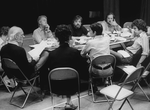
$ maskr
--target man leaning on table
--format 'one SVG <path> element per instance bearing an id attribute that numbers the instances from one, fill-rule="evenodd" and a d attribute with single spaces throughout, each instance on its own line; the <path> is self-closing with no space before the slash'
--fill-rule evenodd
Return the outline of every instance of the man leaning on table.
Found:
<path id="1" fill-rule="evenodd" d="M 90 25 L 90 27 L 93 33 L 93 39 L 88 41 L 83 49 L 82 48 L 81 55 L 84 57 L 88 57 L 90 58 L 90 62 L 91 61 L 95 58 L 102 55 L 109 55 L 110 53 L 110 38 L 107 34 L 103 35 L 102 32 L 103 32 L 103 28 L 101 24 L 97 23 L 94 23 Z M 107 69 L 102 71 L 103 70 L 99 70 L 95 68 L 94 67 L 92 71 L 94 71 L 93 75 L 98 75 L 100 76 L 105 75 L 112 74 L 112 67 L 111 67 Z M 96 84 L 94 88 L 93 88 L 95 92 L 97 91 Z M 89 69 L 90 73 L 91 71 L 91 66 Z M 107 79 L 105 83 L 109 81 Z"/>
<path id="2" fill-rule="evenodd" d="M 47 38 L 53 38 L 53 35 L 50 29 L 50 27 L 47 22 L 47 17 L 44 15 L 40 15 L 42 16 L 39 16 L 37 20 L 38 22 L 39 27 L 36 29 L 34 31 L 32 36 L 35 43 L 35 44 L 39 44 L 42 40 L 47 40 Z"/>

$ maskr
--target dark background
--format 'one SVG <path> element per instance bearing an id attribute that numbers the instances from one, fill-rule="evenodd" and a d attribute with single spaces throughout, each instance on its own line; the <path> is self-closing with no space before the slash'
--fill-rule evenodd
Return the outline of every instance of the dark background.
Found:
<path id="1" fill-rule="evenodd" d="M 104 20 L 103 0 L 95 0 L 97 1 L 92 0 L 88 1 L 71 0 L 65 1 L 67 0 L 0 0 L 1 4 L 0 8 L 1 12 L 0 21 L 0 27 L 5 25 L 6 26 L 14 26 L 14 25 L 22 27 L 26 35 L 27 34 L 32 33 L 34 29 L 38 27 L 37 21 L 37 17 L 40 15 L 46 15 L 48 18 L 48 22 L 51 27 L 51 29 L 53 32 L 57 24 L 67 24 L 71 23 L 74 16 L 78 14 L 82 16 L 83 18 L 83 24 L 85 24 L 92 23 L 97 21 Z M 119 23 L 122 27 L 124 22 L 128 21 L 132 21 L 137 18 L 140 18 L 141 2 L 143 0 L 136 0 L 136 4 L 134 0 L 120 0 L 120 21 Z M 89 11 L 98 11 L 100 12 L 100 16 L 93 18 L 89 18 Z"/>

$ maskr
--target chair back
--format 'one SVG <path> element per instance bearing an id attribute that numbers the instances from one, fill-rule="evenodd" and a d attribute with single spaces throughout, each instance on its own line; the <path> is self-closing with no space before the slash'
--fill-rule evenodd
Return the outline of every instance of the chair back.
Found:
<path id="1" fill-rule="evenodd" d="M 140 67 L 135 69 L 132 73 L 127 76 L 123 83 L 123 85 L 129 83 L 136 82 L 137 80 L 137 83 L 140 79 L 144 70 L 144 67 L 142 66 Z"/>
<path id="2" fill-rule="evenodd" d="M 56 68 L 50 71 L 49 76 L 50 79 L 51 77 L 51 80 L 64 80 L 76 78 L 78 77 L 78 73 L 75 69 L 67 67 L 62 67 L 60 68 Z"/>
<path id="3" fill-rule="evenodd" d="M 51 93 L 55 93 L 60 95 L 73 94 L 78 91 L 79 93 L 80 89 L 80 85 L 79 76 L 78 72 L 74 69 L 69 67 L 58 67 L 60 68 L 55 68 L 50 71 L 48 76 L 50 91 Z"/>
<path id="4" fill-rule="evenodd" d="M 13 75 L 15 78 L 16 78 L 24 80 L 28 79 L 19 67 L 14 61 L 8 58 L 2 58 L 2 63 L 4 70 L 4 71 L 8 71 L 9 70 L 13 72 L 9 74 Z M 15 72 L 14 73 L 14 71 L 15 71 Z M 18 74 L 18 72 L 19 72 L 19 73 Z M 20 73 L 21 73 L 21 74 L 20 75 Z"/>
<path id="5" fill-rule="evenodd" d="M 113 55 L 109 54 L 111 55 L 105 55 L 99 56 L 92 60 L 91 64 L 92 62 L 92 66 L 93 65 L 108 64 L 109 62 L 112 66 L 114 70 L 115 68 L 116 63 L 116 59 Z"/>
<path id="6" fill-rule="evenodd" d="M 132 22 L 126 22 L 123 24 L 123 28 L 131 28 Z"/>
<path id="7" fill-rule="evenodd" d="M 2 59 L 2 63 L 4 67 L 4 68 L 17 69 L 19 68 L 16 64 L 15 62 L 8 58 L 4 58 Z"/>

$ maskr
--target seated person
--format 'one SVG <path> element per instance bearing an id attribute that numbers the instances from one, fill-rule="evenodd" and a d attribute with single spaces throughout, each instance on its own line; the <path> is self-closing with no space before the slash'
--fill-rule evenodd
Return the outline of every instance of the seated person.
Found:
<path id="1" fill-rule="evenodd" d="M 36 44 L 40 43 L 42 40 L 47 40 L 47 38 L 52 38 L 53 39 L 54 38 L 52 33 L 50 29 L 50 27 L 47 22 L 47 17 L 45 15 L 41 15 L 40 17 L 39 15 L 37 22 L 38 20 L 38 25 L 40 26 L 36 29 L 34 31 L 32 36 L 35 43 Z"/>
<path id="2" fill-rule="evenodd" d="M 121 26 L 116 23 L 115 16 L 113 13 L 109 13 L 106 17 L 107 18 L 103 21 L 97 22 L 100 23 L 101 23 L 103 27 L 103 33 L 113 33 L 115 31 L 121 31 L 122 27 L 121 29 Z"/>
<path id="3" fill-rule="evenodd" d="M 141 19 L 137 19 L 133 21 L 132 25 L 133 31 L 134 29 L 134 34 L 136 37 L 132 45 L 126 48 L 125 51 L 126 52 L 128 53 L 129 57 L 125 58 L 122 54 L 113 50 L 111 50 L 111 55 L 112 53 L 115 57 L 116 55 L 117 65 L 120 64 L 127 64 L 125 63 L 129 64 L 132 63 L 133 57 L 133 56 L 135 57 L 136 56 L 138 51 L 141 49 L 142 49 L 142 52 L 138 62 L 137 61 L 136 67 L 142 66 L 141 65 L 141 64 L 149 54 L 149 39 L 146 33 L 147 31 L 146 25 L 145 21 L 144 21 Z"/>
<path id="4" fill-rule="evenodd" d="M 48 87 L 48 81 L 46 81 L 46 80 L 48 76 L 48 73 L 43 74 L 42 70 L 46 70 L 45 67 L 49 68 L 49 70 L 51 70 L 58 67 L 71 67 L 75 69 L 79 72 L 80 79 L 82 79 L 82 78 L 82 74 L 85 73 L 85 75 L 83 77 L 87 77 L 85 76 L 86 74 L 88 77 L 88 70 L 86 73 L 85 71 L 89 69 L 84 67 L 86 64 L 86 60 L 84 60 L 80 54 L 80 51 L 69 46 L 69 43 L 68 45 L 71 35 L 71 31 L 67 25 L 58 25 L 55 30 L 55 35 L 58 39 L 60 46 L 54 50 L 52 51 L 44 51 L 42 55 L 46 62 L 41 71 L 40 77 L 41 83 L 41 87 L 44 91 L 45 88 L 46 90 L 50 88 L 47 88 L 46 89 L 46 84 L 47 86 Z M 71 100 L 71 95 L 67 95 L 67 101 L 66 105 L 68 108 L 68 106 L 72 108 L 77 108 L 77 106 L 73 105 L 72 101 Z M 68 89 L 66 88 L 68 90 L 63 90 L 67 92 L 67 93 L 71 91 L 71 90 L 69 87 Z M 84 66 L 79 66 L 82 65 Z M 61 86 L 60 84 L 59 86 Z"/>
<path id="5" fill-rule="evenodd" d="M 86 26 L 85 28 L 82 24 L 82 17 L 78 15 L 77 14 L 73 20 L 72 24 L 69 25 L 70 28 L 72 32 L 72 36 L 75 37 L 88 36 L 89 36 L 88 29 L 87 31 Z"/>
<path id="6" fill-rule="evenodd" d="M 35 67 L 36 61 L 39 59 L 35 59 L 30 62 L 28 60 L 27 55 L 25 49 L 21 46 L 23 46 L 23 37 L 25 37 L 24 34 L 23 30 L 20 27 L 14 26 L 10 28 L 8 32 L 8 37 L 9 39 L 7 44 L 3 46 L 0 53 L 1 57 L 1 59 L 4 58 L 9 58 L 13 60 L 19 67 L 28 78 L 32 77 L 35 73 Z M 13 77 L 11 73 L 13 72 L 8 70 L 7 70 L 3 67 L 3 63 L 2 66 L 6 73 L 8 77 L 8 78 L 12 78 Z M 19 73 L 15 71 L 18 76 L 18 77 L 23 78 L 20 74 L 21 73 Z"/>
<path id="7" fill-rule="evenodd" d="M 8 33 L 9 27 L 7 26 L 3 26 L 2 28 L 1 26 L 0 35 L 0 48 L 1 50 L 2 46 L 6 44 L 8 39 Z"/>
<path id="8" fill-rule="evenodd" d="M 91 61 L 95 58 L 102 55 L 109 55 L 110 53 L 110 37 L 106 34 L 103 35 L 102 32 L 103 32 L 103 28 L 101 24 L 97 23 L 94 23 L 90 25 L 91 31 L 92 29 L 93 35 L 94 35 L 92 40 L 89 40 L 86 44 L 86 45 L 81 52 L 81 54 L 83 57 L 87 57 L 87 56 L 89 57 Z M 102 72 L 103 71 L 95 68 L 92 68 L 94 70 L 91 70 L 91 67 L 89 69 L 90 73 L 92 72 L 94 76 L 95 75 L 99 75 L 100 77 L 104 77 L 108 75 L 112 74 L 112 67 L 107 69 Z M 100 65 L 103 66 L 108 66 L 106 65 Z"/>
<path id="9" fill-rule="evenodd" d="M 3 26 L 2 28 L 1 26 L 0 33 L 0 51 L 2 47 L 3 46 L 7 43 L 8 37 L 8 33 L 9 27 L 7 26 Z M 0 72 L 3 71 L 2 67 L 1 66 L 1 62 L 0 64 Z"/>

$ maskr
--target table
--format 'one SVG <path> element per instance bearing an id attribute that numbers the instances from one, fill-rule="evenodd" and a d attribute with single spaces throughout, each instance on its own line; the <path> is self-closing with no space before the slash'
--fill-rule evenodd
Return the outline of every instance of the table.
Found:
<path id="1" fill-rule="evenodd" d="M 123 37 L 117 36 L 119 37 L 114 36 L 112 40 L 111 38 L 110 47 L 111 49 L 115 49 L 121 47 L 126 48 L 123 46 L 128 46 L 132 45 L 133 41 L 132 42 L 132 38 L 128 37 Z M 89 37 L 86 37 L 84 36 L 82 37 L 76 37 L 78 38 L 73 37 L 73 38 L 70 42 L 70 46 L 79 50 L 82 50 L 86 44 L 87 41 L 93 38 Z"/>

